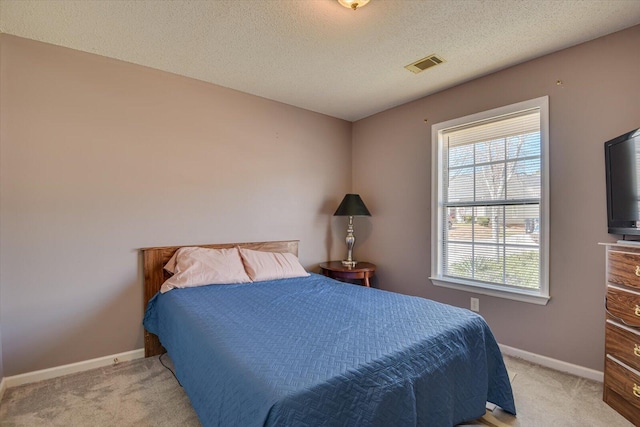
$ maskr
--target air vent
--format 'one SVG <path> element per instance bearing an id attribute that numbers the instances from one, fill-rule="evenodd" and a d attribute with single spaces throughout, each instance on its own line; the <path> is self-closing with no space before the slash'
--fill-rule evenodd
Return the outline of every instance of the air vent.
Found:
<path id="1" fill-rule="evenodd" d="M 419 73 L 427 69 L 445 62 L 442 58 L 434 54 L 435 55 L 430 55 L 415 62 L 404 67 L 415 74 Z"/>

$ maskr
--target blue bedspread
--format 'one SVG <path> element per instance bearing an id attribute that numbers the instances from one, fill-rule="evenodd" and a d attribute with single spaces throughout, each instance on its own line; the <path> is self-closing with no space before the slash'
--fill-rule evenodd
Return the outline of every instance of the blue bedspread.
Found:
<path id="1" fill-rule="evenodd" d="M 311 277 L 235 285 L 215 285 L 175 290 L 154 296 L 147 306 L 144 321 L 145 328 L 158 336 L 174 362 L 176 373 L 204 426 L 451 426 L 483 415 L 488 400 L 515 414 L 512 392 L 500 351 L 488 326 L 481 317 L 471 312 L 425 299 L 337 282 L 312 273 Z"/>

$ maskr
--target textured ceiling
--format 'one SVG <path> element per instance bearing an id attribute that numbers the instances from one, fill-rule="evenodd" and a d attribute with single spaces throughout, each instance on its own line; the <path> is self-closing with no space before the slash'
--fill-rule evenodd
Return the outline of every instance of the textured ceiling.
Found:
<path id="1" fill-rule="evenodd" d="M 175 0 L 171 1 L 143 0 L 56 1 L 0 0 L 0 32 L 6 33 L 119 59 L 194 78 L 347 120 L 353 121 L 512 65 L 629 27 L 640 23 L 640 0 L 373 0 L 365 7 L 354 12 L 341 6 L 334 0 Z M 434 52 L 447 61 L 418 75 L 404 69 L 405 65 Z"/>

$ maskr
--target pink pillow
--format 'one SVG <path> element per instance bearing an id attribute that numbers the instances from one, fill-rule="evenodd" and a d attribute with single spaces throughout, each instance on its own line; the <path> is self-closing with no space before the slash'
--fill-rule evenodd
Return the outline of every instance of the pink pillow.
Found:
<path id="1" fill-rule="evenodd" d="M 298 277 L 310 276 L 300 264 L 297 257 L 293 254 L 289 253 L 283 253 L 267 252 L 244 249 L 240 247 L 239 250 L 247 273 L 253 282 Z"/>
<path id="2" fill-rule="evenodd" d="M 175 273 L 176 261 L 176 257 L 177 259 L 178 252 L 180 252 L 182 248 L 179 248 L 173 255 L 167 263 L 165 264 L 164 269 L 165 270 L 170 273 L 173 274 Z"/>
<path id="3" fill-rule="evenodd" d="M 252 281 L 245 271 L 237 248 L 225 249 L 211 249 L 196 247 L 183 247 L 178 250 L 165 266 L 166 270 L 175 274 L 163 283 L 160 292 L 164 293 L 175 288 L 182 288 L 216 284 L 248 283 Z"/>

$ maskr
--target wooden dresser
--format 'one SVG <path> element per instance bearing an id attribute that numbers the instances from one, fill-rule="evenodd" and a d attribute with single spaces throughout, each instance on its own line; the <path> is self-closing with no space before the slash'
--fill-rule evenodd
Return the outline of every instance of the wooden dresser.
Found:
<path id="1" fill-rule="evenodd" d="M 606 308 L 604 385 L 603 400 L 636 426 L 640 426 L 640 245 L 624 244 L 607 244 L 607 267 L 606 271 L 607 281 Z"/>

